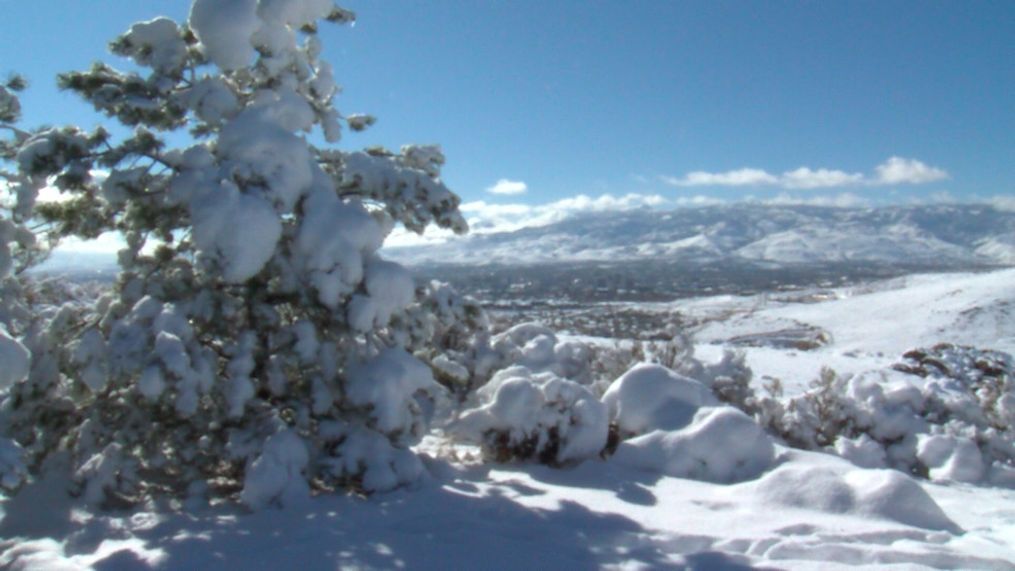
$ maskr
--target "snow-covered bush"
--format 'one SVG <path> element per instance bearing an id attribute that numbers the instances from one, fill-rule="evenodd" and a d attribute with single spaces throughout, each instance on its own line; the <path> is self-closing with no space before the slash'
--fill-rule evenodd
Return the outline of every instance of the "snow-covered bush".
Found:
<path id="1" fill-rule="evenodd" d="M 556 333 L 543 325 L 529 322 L 517 325 L 493 337 L 491 347 L 496 358 L 495 365 L 496 369 L 514 365 L 522 366 L 533 372 L 550 372 L 557 376 L 585 385 L 591 385 L 596 379 L 591 368 L 594 352 L 590 346 L 582 342 L 559 339 Z"/>
<path id="2" fill-rule="evenodd" d="M 527 322 L 512 327 L 473 349 L 469 371 L 478 389 L 466 396 L 465 409 L 450 427 L 450 434 L 454 439 L 481 445 L 484 457 L 493 461 L 534 460 L 553 465 L 565 464 L 597 456 L 606 448 L 609 428 L 606 406 L 598 399 L 602 389 L 596 381 L 593 369 L 594 349 L 585 343 L 559 339 L 554 331 L 538 323 Z M 484 383 L 483 374 L 488 375 L 489 381 Z"/>
<path id="3" fill-rule="evenodd" d="M 945 344 L 906 353 L 902 362 L 890 369 L 870 371 L 849 377 L 841 377 L 826 368 L 809 391 L 784 401 L 768 398 L 759 399 L 755 411 L 763 424 L 793 446 L 810 449 L 825 449 L 864 467 L 890 467 L 933 479 L 972 482 L 990 481 L 1004 485 L 1015 484 L 1015 392 L 1013 358 L 1005 353 Z"/>
<path id="4" fill-rule="evenodd" d="M 642 364 L 634 367 L 613 382 L 603 396 L 603 401 L 609 411 L 610 421 L 616 425 L 621 438 L 643 434 L 656 430 L 677 430 L 689 424 L 700 407 L 717 403 L 706 386 L 699 382 L 660 365 Z"/>
<path id="5" fill-rule="evenodd" d="M 523 366 L 514 366 L 497 372 L 489 382 L 477 391 L 481 406 L 466 411 L 452 427 L 452 431 L 459 439 L 481 444 L 485 457 L 499 462 L 534 459 L 547 464 L 558 465 L 597 456 L 606 446 L 609 426 L 606 408 L 587 387 L 548 371 L 535 373 Z"/>
<path id="6" fill-rule="evenodd" d="M 657 364 L 646 363 L 634 367 L 614 382 L 603 396 L 617 440 L 613 461 L 674 476 L 717 482 L 739 481 L 757 476 L 771 465 L 774 457 L 772 440 L 753 419 L 738 409 L 720 403 L 705 384 Z"/>
<path id="7" fill-rule="evenodd" d="M 340 114 L 332 104 L 338 89 L 331 67 L 320 59 L 319 21 L 349 22 L 353 15 L 325 0 L 194 1 L 186 25 L 164 18 L 137 23 L 110 45 L 115 53 L 133 60 L 141 72 L 122 72 L 104 64 L 59 76 L 61 86 L 82 96 L 99 111 L 135 130 L 118 143 L 102 128 L 88 134 L 76 127 L 54 128 L 26 135 L 5 149 L 28 205 L 42 183 L 53 185 L 70 198 L 37 206 L 34 213 L 51 224 L 51 235 L 90 237 L 117 230 L 127 239 L 115 292 L 90 311 L 63 310 L 31 335 L 52 355 L 33 355 L 32 371 L 5 394 L 3 426 L 26 452 L 29 467 L 36 470 L 49 454 L 69 452 L 81 493 L 95 503 L 133 501 L 155 494 L 238 497 L 254 507 L 285 501 L 316 487 L 352 486 L 367 491 L 388 489 L 416 478 L 422 466 L 408 448 L 426 429 L 426 395 L 441 391 L 426 363 L 416 357 L 423 311 L 437 311 L 443 332 L 455 331 L 456 311 L 440 305 L 440 294 L 418 297 L 408 271 L 377 253 L 395 223 L 420 232 L 430 223 L 465 232 L 456 197 L 439 179 L 443 156 L 436 146 L 407 146 L 397 153 L 380 149 L 356 152 L 317 148 L 306 137 L 318 130 L 327 142 L 337 142 L 343 125 L 358 131 L 374 121 L 369 116 Z M 188 147 L 171 149 L 168 134 L 187 129 L 194 140 Z M 101 182 L 92 173 L 101 169 L 109 172 Z M 440 355 L 420 355 L 439 366 Z M 42 344 L 60 338 L 71 343 Z"/>
<path id="8" fill-rule="evenodd" d="M 938 414 L 957 413 L 967 420 L 981 426 L 989 426 L 1002 431 L 1015 428 L 1015 359 L 1007 353 L 949 344 L 940 344 L 930 348 L 910 351 L 904 354 L 902 362 L 894 366 L 896 370 L 929 379 L 931 385 L 947 401 Z M 949 396 L 943 394 L 948 392 L 957 393 Z"/>
<path id="9" fill-rule="evenodd" d="M 485 457 L 497 461 L 529 459 L 556 464 L 612 452 L 622 440 L 657 430 L 677 431 L 688 425 L 702 407 L 720 404 L 715 395 L 725 396 L 748 385 L 751 375 L 740 354 L 728 353 L 717 363 L 705 364 L 693 358 L 693 348 L 686 338 L 678 335 L 666 343 L 634 343 L 626 346 L 602 347 L 571 340 L 562 340 L 547 326 L 530 322 L 518 324 L 497 335 L 479 353 L 486 370 L 496 370 L 489 383 L 479 387 L 451 431 L 453 438 L 482 445 Z M 694 379 L 658 363 L 662 362 L 693 375 Z M 712 475 L 715 479 L 738 478 L 730 475 Z M 733 458 L 738 453 L 730 448 L 728 458 Z M 717 438 L 714 431 L 708 431 L 708 438 Z M 744 419 L 760 430 L 746 415 Z"/>
<path id="10" fill-rule="evenodd" d="M 717 363 L 705 363 L 695 357 L 693 344 L 689 337 L 671 328 L 666 332 L 671 337 L 665 340 L 645 341 L 633 340 L 628 344 L 593 348 L 592 376 L 597 379 L 606 379 L 606 384 L 622 375 L 632 368 L 643 363 L 656 364 L 705 384 L 721 402 L 728 403 L 744 410 L 753 410 L 756 404 L 756 398 L 750 386 L 754 374 L 745 361 L 745 354 L 741 351 L 725 350 Z"/>

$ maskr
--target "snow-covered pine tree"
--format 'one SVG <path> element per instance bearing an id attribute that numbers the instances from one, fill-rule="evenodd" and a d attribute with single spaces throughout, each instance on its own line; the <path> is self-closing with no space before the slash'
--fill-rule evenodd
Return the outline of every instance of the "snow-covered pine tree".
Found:
<path id="1" fill-rule="evenodd" d="M 0 170 L 0 402 L 11 403 L 22 386 L 18 383 L 28 377 L 35 355 L 39 364 L 47 360 L 49 341 L 45 325 L 48 320 L 33 310 L 31 299 L 34 293 L 31 283 L 25 279 L 25 271 L 47 255 L 53 239 L 36 231 L 32 213 L 37 194 L 45 182 L 45 177 L 32 177 L 10 167 L 20 148 L 33 134 L 18 126 L 21 110 L 18 92 L 25 88 L 25 81 L 15 74 L 0 86 L 0 162 L 3 166 Z M 9 490 L 18 488 L 29 477 L 25 451 L 16 440 L 6 436 L 4 416 L 0 413 L 0 487 Z"/>
<path id="2" fill-rule="evenodd" d="M 126 237 L 115 294 L 97 304 L 94 315 L 73 315 L 74 340 L 58 358 L 59 371 L 39 364 L 9 392 L 4 405 L 5 424 L 35 469 L 56 452 L 68 452 L 80 493 L 93 503 L 115 503 L 159 495 L 180 497 L 235 496 L 254 508 L 304 495 L 309 488 L 351 487 L 369 491 L 389 489 L 417 478 L 423 466 L 408 446 L 423 433 L 426 421 L 420 395 L 439 390 L 428 365 L 410 353 L 440 320 L 420 317 L 433 301 L 417 301 L 409 272 L 377 254 L 387 234 L 398 223 L 418 233 L 432 223 L 464 233 L 457 197 L 439 179 L 443 156 L 435 146 L 405 146 L 397 153 L 381 149 L 352 152 L 314 146 L 306 137 L 318 129 L 328 143 L 337 141 L 343 126 L 359 131 L 374 122 L 370 116 L 340 114 L 332 104 L 338 89 L 330 66 L 320 59 L 319 22 L 349 23 L 354 15 L 326 0 L 195 0 L 186 25 L 164 18 L 137 23 L 110 45 L 114 53 L 132 59 L 142 72 L 122 72 L 104 64 L 60 76 L 60 85 L 81 95 L 103 113 L 134 131 L 118 143 L 103 129 L 89 134 L 74 127 L 41 131 L 20 141 L 13 157 L 23 181 L 46 181 L 71 198 L 37 207 L 37 214 L 52 224 L 55 235 L 91 237 L 115 229 Z M 192 145 L 172 148 L 186 130 Z"/>
<path id="3" fill-rule="evenodd" d="M 32 214 L 38 192 L 45 184 L 44 178 L 27 176 L 16 169 L 0 168 L 0 279 L 4 284 L 3 299 L 0 303 L 0 324 L 7 328 L 16 329 L 24 326 L 22 316 L 18 317 L 12 306 L 13 302 L 22 298 L 7 288 L 16 286 L 16 277 L 46 257 L 52 244 L 49 240 L 39 240 L 39 235 L 33 228 Z M 27 86 L 22 76 L 12 75 L 8 80 L 0 85 L 0 163 L 6 167 L 11 164 L 20 148 L 33 134 L 18 126 L 21 114 L 21 106 L 18 93 Z"/>

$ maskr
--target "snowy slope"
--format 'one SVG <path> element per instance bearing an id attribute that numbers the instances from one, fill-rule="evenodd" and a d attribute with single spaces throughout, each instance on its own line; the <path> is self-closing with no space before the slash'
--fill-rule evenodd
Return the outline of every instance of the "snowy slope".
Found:
<path id="1" fill-rule="evenodd" d="M 993 259 L 1005 264 L 1015 264 L 1015 235 L 1010 234 L 1008 235 L 999 235 L 986 238 L 977 243 L 976 254 Z"/>
<path id="2" fill-rule="evenodd" d="M 736 254 L 746 259 L 788 263 L 863 261 L 888 262 L 903 260 L 911 262 L 930 263 L 940 259 L 953 260 L 974 259 L 965 248 L 939 239 L 910 225 L 899 224 L 880 228 L 865 226 L 826 227 L 811 225 L 772 234 L 736 250 Z"/>
<path id="3" fill-rule="evenodd" d="M 794 294 L 707 298 L 677 303 L 672 306 L 701 322 L 694 334 L 704 354 L 715 354 L 726 340 L 749 335 L 756 335 L 804 326 L 819 328 L 830 335 L 832 342 L 817 350 L 807 351 L 747 346 L 748 361 L 755 373 L 779 378 L 790 386 L 801 387 L 816 376 L 822 366 L 827 364 L 843 374 L 893 364 L 907 350 L 947 342 L 1015 353 L 1015 270 L 1002 270 L 988 273 L 915 275 L 861 286 L 817 292 L 827 301 L 802 303 L 800 299 L 812 301 L 806 292 Z"/>
<path id="4" fill-rule="evenodd" d="M 478 232 L 462 238 L 425 246 L 386 248 L 387 255 L 409 264 L 526 264 L 556 261 L 618 261 L 661 258 L 696 262 L 749 261 L 783 264 L 826 262 L 866 262 L 918 264 L 942 266 L 989 264 L 1011 265 L 1015 259 L 1015 213 L 981 205 L 898 206 L 878 208 L 853 208 L 765 205 L 748 203 L 658 211 L 649 209 L 579 214 L 551 224 L 506 232 Z"/>

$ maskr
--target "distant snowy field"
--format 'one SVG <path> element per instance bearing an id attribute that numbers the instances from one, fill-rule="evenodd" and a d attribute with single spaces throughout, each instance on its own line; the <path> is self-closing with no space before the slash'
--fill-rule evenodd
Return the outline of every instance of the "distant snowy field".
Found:
<path id="1" fill-rule="evenodd" d="M 667 305 L 702 323 L 693 333 L 701 357 L 719 354 L 725 340 L 810 326 L 826 331 L 832 340 L 827 346 L 809 351 L 763 347 L 742 347 L 755 374 L 780 378 L 788 388 L 803 386 L 816 376 L 822 366 L 829 366 L 841 373 L 855 373 L 896 363 L 905 351 L 938 343 L 952 343 L 1015 353 L 1015 269 L 984 273 L 929 274 L 908 276 L 853 287 L 741 297 L 725 296 L 683 301 Z M 820 302 L 800 302 L 809 295 L 827 299 Z"/>
<path id="2" fill-rule="evenodd" d="M 248 513 L 236 507 L 215 507 L 186 512 L 153 505 L 133 512 L 93 515 L 54 491 L 62 482 L 42 482 L 3 502 L 0 523 L 0 568 L 21 570 L 132 569 L 572 569 L 840 569 L 864 567 L 903 569 L 1015 569 L 1015 489 L 913 480 L 896 471 L 862 469 L 834 456 L 775 446 L 775 460 L 760 476 L 737 484 L 717 484 L 662 475 L 659 470 L 635 467 L 643 458 L 588 461 L 574 468 L 555 469 L 534 465 L 482 465 L 468 447 L 451 448 L 439 437 L 429 437 L 419 447 L 427 456 L 428 474 L 416 488 L 368 497 L 318 496 L 298 506 Z M 987 273 L 912 276 L 858 287 L 739 298 L 729 297 L 686 300 L 659 309 L 678 309 L 695 320 L 698 357 L 716 357 L 727 340 L 808 327 L 827 332 L 830 343 L 816 349 L 745 347 L 757 383 L 764 376 L 781 378 L 789 390 L 802 390 L 824 364 L 848 374 L 892 364 L 908 349 L 946 341 L 1011 352 L 1015 347 L 1015 269 Z"/>

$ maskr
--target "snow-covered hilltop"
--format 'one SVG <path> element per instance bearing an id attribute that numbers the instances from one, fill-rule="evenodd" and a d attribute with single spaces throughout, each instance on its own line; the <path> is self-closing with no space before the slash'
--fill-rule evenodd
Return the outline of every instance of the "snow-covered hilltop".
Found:
<path id="1" fill-rule="evenodd" d="M 479 233 L 434 246 L 387 248 L 388 255 L 409 264 L 532 264 L 562 261 L 622 261 L 661 259 L 694 262 L 730 261 L 789 265 L 831 262 L 864 262 L 921 264 L 931 267 L 1009 265 L 1015 262 L 1015 212 L 1001 210 L 988 205 L 934 205 L 855 208 L 743 203 L 659 211 L 646 209 L 579 214 L 552 224 L 507 232 Z"/>

